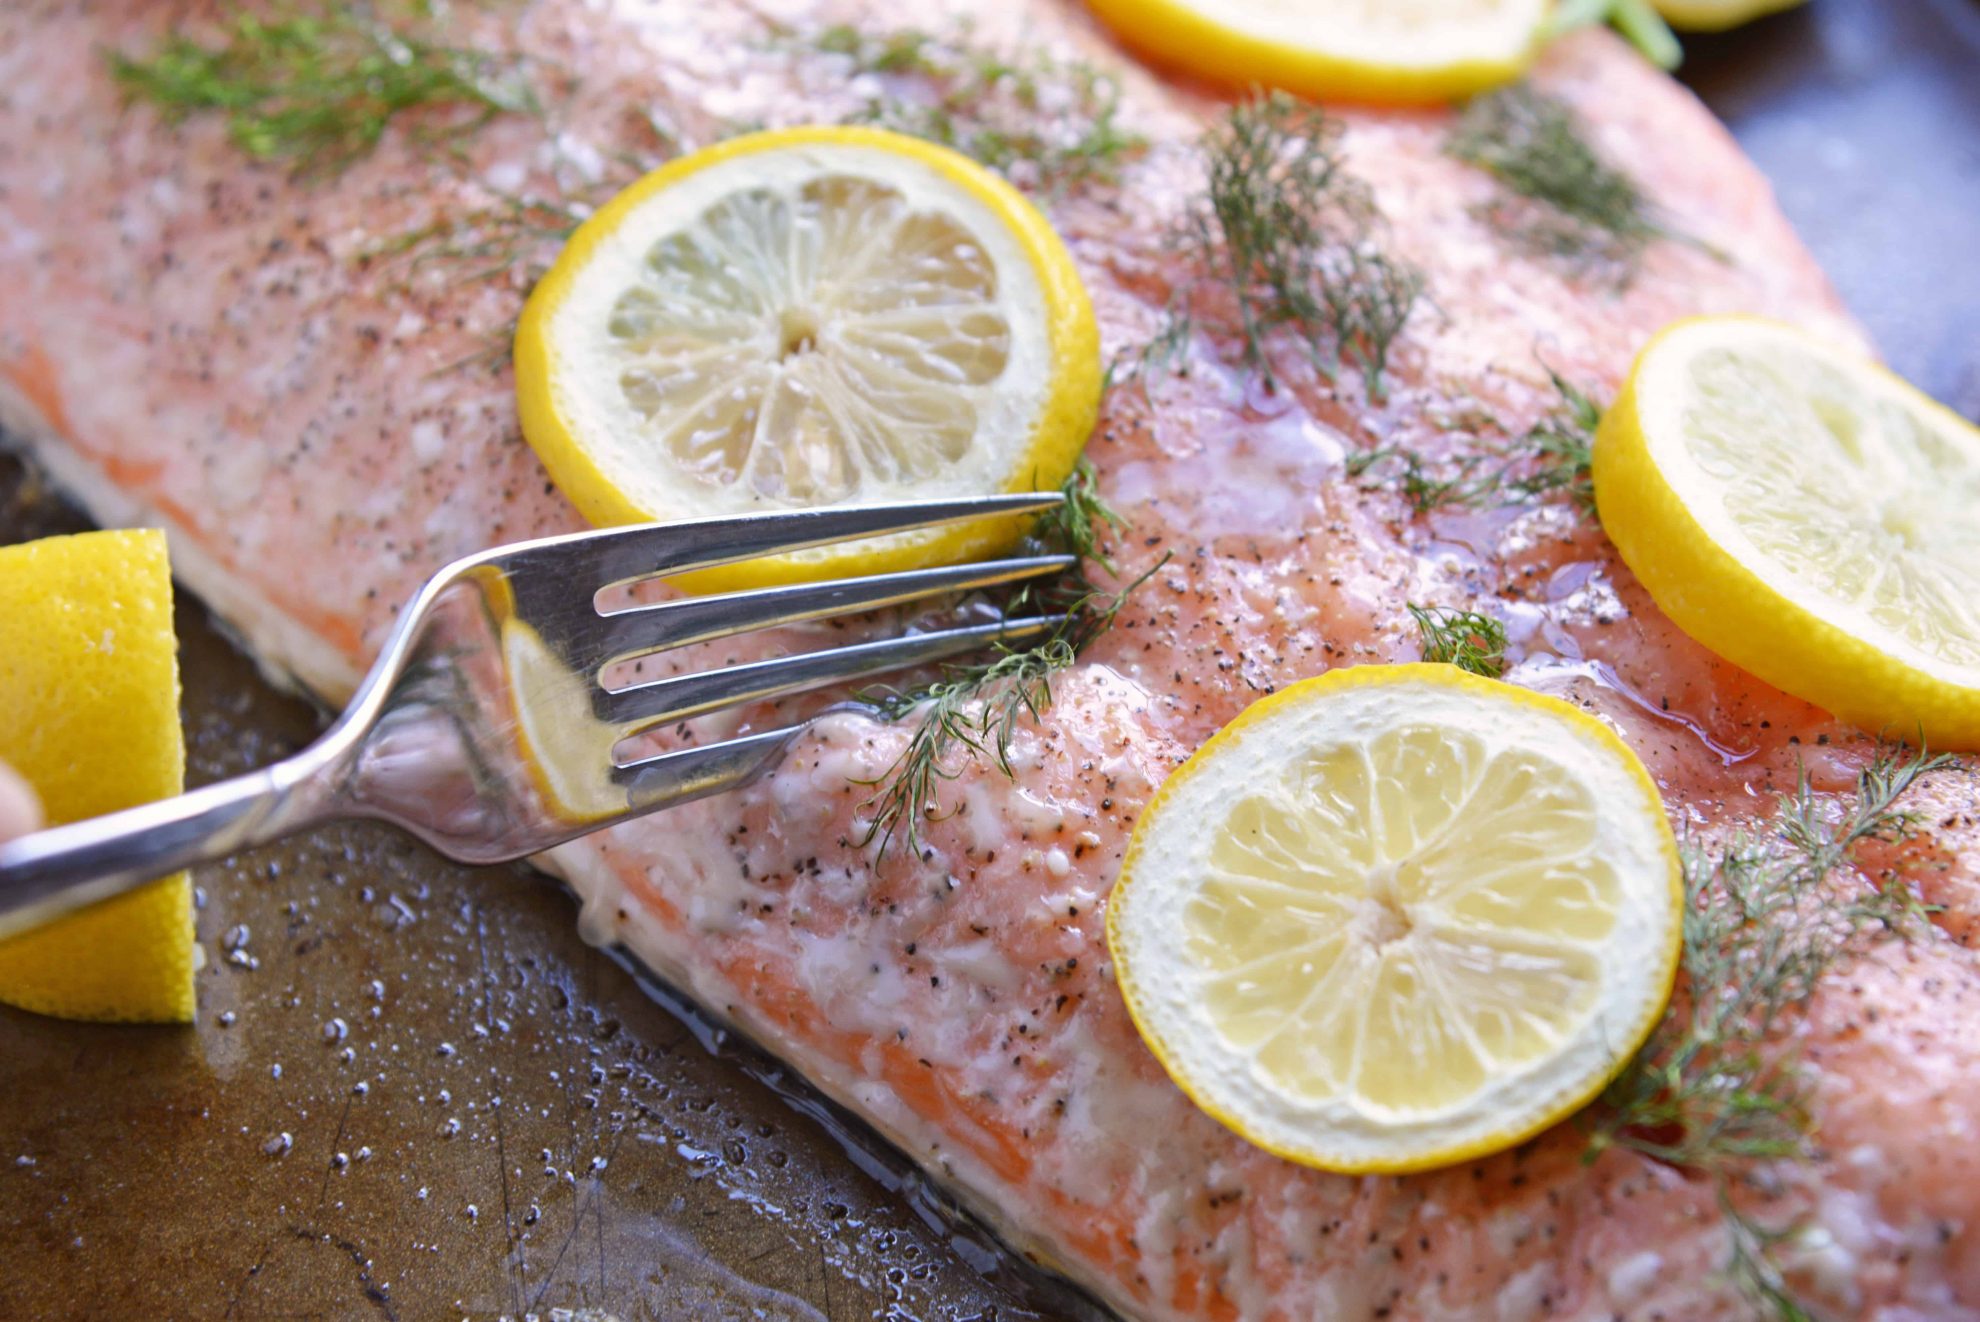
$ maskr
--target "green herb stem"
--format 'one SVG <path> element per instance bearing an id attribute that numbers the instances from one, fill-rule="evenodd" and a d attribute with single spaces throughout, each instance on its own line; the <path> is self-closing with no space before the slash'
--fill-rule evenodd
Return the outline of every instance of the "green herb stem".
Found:
<path id="1" fill-rule="evenodd" d="M 333 172 L 371 150 L 398 116 L 419 109 L 450 107 L 469 113 L 426 131 L 435 138 L 472 130 L 500 113 L 535 113 L 536 101 L 515 60 L 436 43 L 417 33 L 415 23 L 388 24 L 367 7 L 328 6 L 320 15 L 290 14 L 271 19 L 241 14 L 226 27 L 222 44 L 211 47 L 175 34 L 147 58 L 110 54 L 111 72 L 128 97 L 153 103 L 172 121 L 209 111 L 224 115 L 233 143 L 255 159 L 288 162 L 309 173 Z"/>
<path id="2" fill-rule="evenodd" d="M 1571 107 L 1524 84 L 1516 84 L 1473 99 L 1465 108 L 1445 145 L 1450 156 L 1488 172 L 1506 193 L 1504 198 L 1481 209 L 1485 221 L 1527 251 L 1563 259 L 1579 268 L 1606 270 L 1620 280 L 1627 279 L 1651 241 L 1676 236 L 1657 219 L 1649 202 L 1633 179 L 1604 160 L 1589 143 L 1583 126 Z"/>
<path id="3" fill-rule="evenodd" d="M 1684 53 L 1676 36 L 1649 0 L 1560 0 L 1550 24 L 1550 34 L 1557 35 L 1582 27 L 1600 23 L 1610 23 L 1648 59 L 1659 68 L 1672 71 L 1680 65 Z"/>
<path id="4" fill-rule="evenodd" d="M 889 83 L 884 93 L 872 96 L 852 119 L 953 147 L 1027 187 L 1054 194 L 1092 183 L 1117 181 L 1121 167 L 1146 149 L 1146 140 L 1120 123 L 1120 89 L 1115 79 L 1083 62 L 1063 60 L 1041 50 L 1004 51 L 973 43 L 964 27 L 948 37 L 912 28 L 872 33 L 846 25 L 833 25 L 808 34 L 787 27 L 776 30 L 779 45 L 845 57 L 856 73 L 876 75 Z"/>
<path id="5" fill-rule="evenodd" d="M 1607 1091 L 1593 1115 L 1589 1159 L 1612 1147 L 1632 1149 L 1658 1161 L 1715 1177 L 1729 1209 L 1728 1181 L 1752 1163 L 1806 1157 L 1815 1126 L 1798 1062 L 1778 1040 L 1788 1012 L 1805 1004 L 1838 962 L 1880 938 L 1919 931 L 1924 908 L 1897 878 L 1838 903 L 1823 890 L 1838 871 L 1855 870 L 1861 845 L 1905 840 L 1915 822 L 1898 804 L 1918 781 L 1954 764 L 1947 756 L 1884 749 L 1860 775 L 1853 796 L 1834 808 L 1815 795 L 1803 774 L 1765 829 L 1736 836 L 1714 851 L 1690 842 L 1683 850 L 1685 894 L 1681 962 L 1687 988 L 1671 1013 Z M 1782 1233 L 1762 1232 L 1748 1220 L 1728 1218 L 1735 1245 L 1732 1267 L 1743 1288 L 1784 1318 L 1801 1317 L 1768 1254 Z"/>
<path id="6" fill-rule="evenodd" d="M 897 839 L 918 853 L 922 823 L 940 817 L 940 785 L 959 776 L 970 760 L 988 758 L 1005 777 L 1014 776 L 1009 750 L 1023 721 L 1038 718 L 1052 701 L 1051 676 L 1073 664 L 1085 648 L 1111 628 L 1134 591 L 1168 561 L 1168 555 L 1112 591 L 1095 586 L 1085 566 L 1114 570 L 1099 544 L 1102 527 L 1126 528 L 1119 515 L 1099 497 L 1093 468 L 1083 459 L 1062 489 L 1066 499 L 1042 519 L 1025 552 L 1071 554 L 1079 565 L 1043 587 L 1026 586 L 1004 603 L 1006 618 L 1022 612 L 1065 616 L 1045 639 L 1028 647 L 1003 650 L 986 660 L 948 668 L 939 680 L 903 691 L 869 691 L 859 696 L 887 720 L 914 719 L 907 745 L 882 774 L 866 784 L 872 790 L 860 809 L 870 815 L 862 844 L 877 843 L 882 855 Z"/>
<path id="7" fill-rule="evenodd" d="M 1559 398 L 1557 406 L 1524 433 L 1482 451 L 1434 460 L 1403 444 L 1380 447 L 1354 454 L 1345 465 L 1349 477 L 1387 479 L 1392 470 L 1397 491 L 1418 515 L 1449 506 L 1481 508 L 1507 505 L 1564 494 L 1584 513 L 1594 513 L 1592 470 L 1594 437 L 1602 412 L 1586 393 L 1550 368 L 1549 373 Z"/>
<path id="8" fill-rule="evenodd" d="M 1365 185 L 1347 171 L 1340 149 L 1341 126 L 1317 107 L 1277 93 L 1237 104 L 1203 142 L 1208 177 L 1205 195 L 1184 222 L 1177 237 L 1197 274 L 1175 292 L 1163 330 L 1141 355 L 1139 369 L 1173 368 L 1184 361 L 1191 336 L 1200 327 L 1237 336 L 1239 365 L 1276 390 L 1274 347 L 1283 340 L 1298 348 L 1324 378 L 1335 380 L 1345 366 L 1360 371 L 1371 398 L 1381 399 L 1390 352 L 1424 289 L 1424 276 L 1415 267 L 1389 256 L 1375 240 L 1375 208 Z"/>
<path id="9" fill-rule="evenodd" d="M 1507 636 L 1504 625 L 1495 618 L 1478 612 L 1443 606 L 1424 607 L 1408 602 L 1406 608 L 1415 621 L 1421 636 L 1423 659 L 1429 662 L 1449 664 L 1473 674 L 1497 679 L 1503 675 L 1506 665 Z"/>

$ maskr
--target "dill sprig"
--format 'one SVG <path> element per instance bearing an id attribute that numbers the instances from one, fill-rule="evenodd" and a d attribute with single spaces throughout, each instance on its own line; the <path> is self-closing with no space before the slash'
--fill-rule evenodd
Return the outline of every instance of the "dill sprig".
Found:
<path id="1" fill-rule="evenodd" d="M 1795 1296 L 1775 1256 L 1777 1247 L 1795 1238 L 1795 1230 L 1764 1227 L 1736 1204 L 1722 1178 L 1717 1191 L 1721 1216 L 1727 1228 L 1731 1250 L 1725 1269 L 1727 1275 L 1755 1308 L 1781 1322 L 1815 1322 L 1814 1318 Z"/>
<path id="2" fill-rule="evenodd" d="M 1557 492 L 1566 494 L 1583 513 L 1595 512 L 1592 464 L 1595 433 L 1603 412 L 1586 393 L 1549 366 L 1548 373 L 1561 403 L 1513 444 L 1516 468 L 1523 459 L 1525 468 L 1512 476 L 1512 488 L 1527 497 L 1544 497 Z"/>
<path id="3" fill-rule="evenodd" d="M 1406 608 L 1415 621 L 1421 636 L 1423 661 L 1453 665 L 1462 670 L 1488 678 L 1499 678 L 1505 671 L 1507 638 L 1504 625 L 1495 618 L 1478 612 L 1443 606 L 1425 607 L 1406 602 Z"/>
<path id="4" fill-rule="evenodd" d="M 494 192 L 491 203 L 439 218 L 391 237 L 368 252 L 366 258 L 403 262 L 406 274 L 395 285 L 402 293 L 421 269 L 430 265 L 452 268 L 448 278 L 471 282 L 489 280 L 507 281 L 524 297 L 547 270 L 557 251 L 589 214 L 589 205 L 569 196 L 533 193 L 513 194 Z M 487 330 L 478 348 L 432 370 L 434 376 L 470 369 L 499 369 L 508 363 L 520 311 Z"/>
<path id="5" fill-rule="evenodd" d="M 1052 700 L 1051 676 L 1071 665 L 1087 646 L 1111 628 L 1133 592 L 1169 560 L 1168 554 L 1113 591 L 1096 586 L 1085 571 L 1088 565 L 1114 570 L 1100 545 L 1101 528 L 1125 529 L 1124 520 L 1099 496 L 1093 467 L 1083 459 L 1062 488 L 1063 503 L 1042 517 L 1024 552 L 1075 555 L 1077 567 L 1041 587 L 1029 584 L 1006 601 L 1003 613 L 1063 614 L 1064 620 L 1041 641 L 1022 648 L 1005 648 L 986 660 L 946 668 L 938 680 L 902 691 L 873 690 L 858 695 L 888 721 L 914 717 L 916 724 L 904 749 L 881 775 L 865 783 L 872 791 L 859 808 L 870 815 L 861 845 L 877 843 L 881 854 L 898 839 L 913 853 L 919 851 L 921 824 L 940 818 L 940 786 L 960 775 L 969 760 L 988 758 L 1005 777 L 1013 777 L 1010 748 L 1023 721 L 1040 717 Z"/>
<path id="6" fill-rule="evenodd" d="M 1518 83 L 1471 100 L 1445 143 L 1448 155 L 1492 174 L 1506 195 L 1481 209 L 1482 217 L 1500 233 L 1530 252 L 1562 259 L 1579 268 L 1605 271 L 1625 281 L 1648 245 L 1656 239 L 1677 237 L 1656 218 L 1652 205 L 1632 178 L 1607 162 L 1592 148 L 1577 114 L 1563 102 Z"/>
<path id="7" fill-rule="evenodd" d="M 513 194 L 496 192 L 489 204 L 441 217 L 426 225 L 400 233 L 374 250 L 376 255 L 389 258 L 404 256 L 412 268 L 435 262 L 459 262 L 469 267 L 462 278 L 479 279 L 504 275 L 564 243 L 590 212 L 586 203 L 569 197 L 534 193 Z"/>
<path id="8" fill-rule="evenodd" d="M 1412 447 L 1396 443 L 1359 452 L 1349 458 L 1344 468 L 1348 476 L 1364 479 L 1369 487 L 1390 481 L 1386 470 L 1394 469 L 1394 487 L 1415 514 L 1420 515 L 1448 506 L 1481 507 L 1488 503 L 1488 497 L 1506 490 L 1498 469 L 1481 475 L 1479 471 L 1490 456 L 1483 454 L 1460 454 L 1435 461 Z"/>
<path id="9" fill-rule="evenodd" d="M 1527 431 L 1486 449 L 1433 460 L 1407 445 L 1395 444 L 1361 451 L 1346 462 L 1349 477 L 1366 478 L 1374 474 L 1386 481 L 1392 469 L 1395 487 L 1416 515 L 1451 506 L 1478 508 L 1514 504 L 1565 493 L 1583 513 L 1594 513 L 1592 466 L 1594 437 L 1602 409 L 1581 389 L 1551 368 L 1547 369 L 1560 402 Z"/>
<path id="10" fill-rule="evenodd" d="M 1901 840 L 1911 831 L 1912 816 L 1895 805 L 1920 779 L 1953 765 L 1951 757 L 1885 749 L 1860 773 L 1854 795 L 1837 813 L 1822 802 L 1802 774 L 1767 829 L 1738 835 L 1714 852 L 1689 844 L 1684 852 L 1686 902 L 1681 960 L 1690 992 L 1682 1010 L 1668 1019 L 1609 1090 L 1593 1148 L 1622 1145 L 1685 1169 L 1714 1170 L 1741 1160 L 1793 1156 L 1802 1152 L 1810 1124 L 1793 1062 L 1767 1049 L 1784 1014 L 1806 1002 L 1830 967 L 1870 936 L 1911 930 L 1920 907 L 1900 881 L 1861 893 L 1844 905 L 1824 904 L 1817 889 L 1867 842 Z"/>
<path id="11" fill-rule="evenodd" d="M 234 18 L 217 48 L 175 34 L 147 58 L 109 54 L 111 72 L 127 96 L 152 102 L 173 122 L 207 111 L 224 114 L 232 142 L 255 159 L 288 162 L 309 173 L 333 172 L 374 148 L 394 118 L 414 109 L 447 107 L 468 112 L 425 131 L 433 139 L 470 131 L 500 113 L 535 113 L 536 100 L 515 59 L 436 43 L 415 32 L 412 24 L 387 24 L 367 6 L 326 6 L 321 14 L 287 14 L 269 19 L 243 14 Z"/>
<path id="12" fill-rule="evenodd" d="M 1832 807 L 1814 793 L 1803 772 L 1766 829 L 1738 834 L 1714 852 L 1690 841 L 1683 850 L 1685 898 L 1681 959 L 1687 994 L 1606 1092 L 1593 1118 L 1589 1159 L 1612 1147 L 1628 1148 L 1667 1164 L 1715 1177 L 1728 1210 L 1730 1180 L 1750 1163 L 1807 1157 L 1814 1127 L 1799 1063 L 1777 1041 L 1787 1013 L 1805 1004 L 1837 962 L 1883 936 L 1915 932 L 1925 909 L 1896 875 L 1838 902 L 1823 893 L 1824 883 L 1843 868 L 1861 872 L 1857 851 L 1871 842 L 1897 843 L 1910 836 L 1915 817 L 1897 805 L 1919 780 L 1954 765 L 1950 756 L 1880 749 L 1845 803 Z M 1744 1290 L 1785 1318 L 1800 1316 L 1768 1251 L 1791 1232 L 1765 1230 L 1742 1215 L 1728 1218 L 1735 1249 L 1730 1267 Z"/>
<path id="13" fill-rule="evenodd" d="M 808 34 L 781 28 L 776 34 L 781 43 L 846 57 L 855 72 L 885 79 L 886 92 L 871 97 L 851 119 L 934 141 L 965 153 L 1028 188 L 1055 193 L 1087 183 L 1116 181 L 1121 166 L 1145 150 L 1146 140 L 1120 124 L 1120 90 L 1116 79 L 1086 63 L 1061 59 L 1041 50 L 1000 51 L 972 43 L 966 26 L 945 37 L 912 28 L 872 33 L 848 25 L 833 25 Z"/>
<path id="14" fill-rule="evenodd" d="M 1275 92 L 1234 106 L 1203 142 L 1208 174 L 1206 193 L 1184 220 L 1177 238 L 1200 274 L 1174 293 L 1163 332 L 1142 352 L 1141 369 L 1178 366 L 1198 325 L 1237 333 L 1239 364 L 1276 390 L 1273 348 L 1283 338 L 1304 351 L 1319 374 L 1333 381 L 1347 365 L 1360 370 L 1371 398 L 1380 399 L 1390 351 L 1424 288 L 1424 275 L 1414 267 L 1388 255 L 1374 242 L 1376 211 L 1366 185 L 1347 170 L 1340 148 L 1341 126 L 1320 108 Z"/>

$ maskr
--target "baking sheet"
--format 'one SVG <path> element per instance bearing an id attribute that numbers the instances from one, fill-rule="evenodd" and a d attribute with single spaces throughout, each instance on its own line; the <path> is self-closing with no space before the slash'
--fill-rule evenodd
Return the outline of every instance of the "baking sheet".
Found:
<path id="1" fill-rule="evenodd" d="M 793 1078 L 649 996 L 632 974 L 576 939 L 571 902 L 555 884 L 522 869 L 459 869 L 384 829 L 354 824 L 200 872 L 200 1024 L 186 1031 L 73 1025 L 0 1010 L 0 1316 L 286 1317 L 601 1316 L 674 1319 L 936 1317 L 964 1322 L 1067 1316 L 1082 1306 L 940 1211 L 939 1201 Z M 1898 369 L 1970 416 L 1980 412 L 1980 63 L 1980 9 L 1968 0 L 1820 0 L 1808 9 L 1693 45 L 1686 73 L 1776 182 L 1786 209 Z M 312 737 L 319 714 L 270 690 L 192 602 L 180 603 L 191 779 L 197 784 L 276 759 Z M 0 458 L 0 542 L 75 530 L 83 523 L 8 459 Z"/>

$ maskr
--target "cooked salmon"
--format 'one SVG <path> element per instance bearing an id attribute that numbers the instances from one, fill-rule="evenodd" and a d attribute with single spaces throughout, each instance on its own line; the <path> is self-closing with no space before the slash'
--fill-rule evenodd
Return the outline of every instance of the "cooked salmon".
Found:
<path id="1" fill-rule="evenodd" d="M 1587 1162 L 1588 1134 L 1572 1123 L 1500 1157 L 1412 1177 L 1341 1178 L 1269 1157 L 1194 1108 L 1141 1045 L 1112 981 L 1102 926 L 1109 888 L 1136 817 L 1170 770 L 1256 696 L 1334 666 L 1415 658 L 1420 644 L 1404 603 L 1486 601 L 1511 624 L 1515 681 L 1564 695 L 1614 723 L 1650 766 L 1674 814 L 1708 839 L 1764 818 L 1802 764 L 1820 791 L 1846 789 L 1871 741 L 1707 654 L 1665 621 L 1591 522 L 1560 503 L 1424 513 L 1347 471 L 1347 457 L 1378 447 L 1471 445 L 1447 420 L 1480 409 L 1517 432 L 1552 407 L 1548 368 L 1606 395 L 1652 331 L 1686 313 L 1756 311 L 1861 341 L 1754 170 L 1700 104 L 1605 33 L 1557 43 L 1535 72 L 1690 241 L 1653 243 L 1628 282 L 1606 282 L 1510 247 L 1478 213 L 1494 183 L 1443 153 L 1448 114 L 1342 111 L 1348 163 L 1373 188 L 1385 246 L 1423 269 L 1428 284 L 1390 363 L 1386 398 L 1295 372 L 1274 392 L 1202 354 L 1187 374 L 1110 394 L 1088 453 L 1131 530 L 1114 548 L 1124 569 L 1172 555 L 1015 740 L 1012 776 L 965 766 L 914 853 L 866 844 L 862 805 L 907 738 L 905 728 L 839 712 L 821 719 L 772 775 L 748 789 L 584 839 L 544 860 L 582 895 L 586 934 L 627 947 L 874 1125 L 1026 1251 L 1129 1316 L 1156 1318 L 1710 1318 L 1752 1308 L 1726 1269 L 1734 1248 L 1714 1183 L 1623 1149 Z M 548 192 L 658 150 L 654 121 L 705 142 L 736 123 L 840 119 L 863 103 L 840 55 L 767 40 L 768 20 L 745 0 L 548 1 L 476 12 L 463 42 L 523 50 L 577 76 L 554 120 L 497 116 L 439 155 L 400 128 L 339 172 L 250 162 L 212 116 L 174 123 L 119 96 L 103 53 L 149 51 L 170 31 L 211 32 L 212 7 L 19 0 L 0 12 L 0 408 L 9 433 L 103 522 L 167 528 L 177 570 L 273 672 L 334 701 L 348 694 L 411 591 L 441 563 L 491 545 L 580 526 L 520 437 L 507 371 L 470 362 L 518 311 L 528 275 L 394 262 L 392 240 L 508 193 Z M 1928 932 L 1846 965 L 1793 1017 L 1788 1035 L 1811 1082 L 1819 1151 L 1737 1184 L 1733 1196 L 1760 1224 L 1801 1227 L 1777 1254 L 1797 1295 L 1831 1317 L 1980 1317 L 1980 971 L 1966 945 L 1980 922 L 1980 779 L 1955 771 L 1919 790 L 1923 898 L 1942 907 Z M 1016 0 L 977 20 L 974 41 L 1038 43 L 1120 77 L 1123 121 L 1150 142 L 1120 177 L 1044 198 L 1091 291 L 1110 355 L 1149 340 L 1179 279 L 1171 227 L 1203 181 L 1197 138 L 1221 107 L 1206 93 L 1141 70 L 1069 3 Z M 765 5 L 793 24 L 898 24 L 896 5 Z M 785 722 L 791 713 L 755 708 L 728 728 Z"/>

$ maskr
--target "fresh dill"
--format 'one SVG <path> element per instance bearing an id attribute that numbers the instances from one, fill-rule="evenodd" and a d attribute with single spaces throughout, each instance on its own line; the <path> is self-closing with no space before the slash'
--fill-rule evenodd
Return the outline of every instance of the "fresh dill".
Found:
<path id="1" fill-rule="evenodd" d="M 1715 1177 L 1730 1209 L 1729 1181 L 1752 1163 L 1806 1157 L 1815 1125 L 1795 1058 L 1777 1042 L 1788 1012 L 1805 1004 L 1838 961 L 1884 936 L 1918 931 L 1923 909 L 1899 876 L 1865 888 L 1859 849 L 1874 842 L 1893 844 L 1908 838 L 1915 819 L 1898 804 L 1919 781 L 1954 764 L 1952 758 L 1887 747 L 1860 773 L 1853 796 L 1838 807 L 1823 803 L 1802 773 L 1765 830 L 1740 834 L 1713 851 L 1689 842 L 1683 851 L 1685 898 L 1681 962 L 1688 992 L 1614 1083 L 1593 1115 L 1589 1158 L 1611 1147 L 1626 1147 L 1669 1165 Z M 1768 1251 L 1786 1232 L 1766 1231 L 1742 1216 L 1728 1220 L 1734 1243 L 1733 1269 L 1744 1290 L 1785 1317 L 1798 1316 Z M 1844 868 L 1860 875 L 1854 894 L 1839 904 L 1823 891 L 1828 880 Z"/>
<path id="2" fill-rule="evenodd" d="M 490 191 L 490 203 L 447 215 L 394 236 L 368 251 L 366 259 L 402 263 L 405 272 L 395 287 L 404 292 L 427 267 L 445 268 L 447 280 L 506 282 L 523 298 L 548 269 L 559 249 L 589 213 L 588 205 L 573 195 L 542 193 L 510 194 Z M 520 311 L 488 328 L 479 347 L 432 370 L 435 376 L 466 370 L 498 370 L 508 364 Z M 579 191 L 587 196 L 612 190 L 592 188 Z"/>
<path id="3" fill-rule="evenodd" d="M 870 816 L 861 845 L 876 843 L 881 854 L 898 839 L 913 853 L 919 851 L 921 824 L 938 817 L 941 785 L 957 777 L 970 759 L 988 758 L 1004 776 L 1014 776 L 1010 748 L 1022 722 L 1039 717 L 1052 701 L 1051 676 L 1071 665 L 1088 645 L 1111 628 L 1133 592 L 1169 560 L 1167 555 L 1112 591 L 1094 585 L 1086 566 L 1114 571 L 1100 544 L 1103 527 L 1125 528 L 1122 518 L 1099 495 L 1093 468 L 1083 459 L 1061 489 L 1065 500 L 1042 518 L 1023 551 L 1073 555 L 1078 565 L 1041 588 L 1027 585 L 1003 604 L 1006 619 L 1024 612 L 1065 617 L 1040 643 L 1003 650 L 986 660 L 946 668 L 939 680 L 903 691 L 870 691 L 859 695 L 888 720 L 914 719 L 915 725 L 903 750 L 883 773 L 865 785 L 872 791 L 859 807 Z"/>
<path id="4" fill-rule="evenodd" d="M 807 35 L 786 28 L 778 31 L 779 42 L 846 58 L 853 72 L 881 79 L 885 90 L 868 98 L 851 120 L 928 139 L 963 152 L 1026 188 L 1054 193 L 1092 182 L 1114 182 L 1122 166 L 1146 149 L 1146 140 L 1120 124 L 1120 87 L 1112 77 L 1082 62 L 1061 59 L 1039 50 L 1000 51 L 972 43 L 966 27 L 947 37 L 913 28 L 871 33 L 847 25 L 833 25 Z"/>
<path id="5" fill-rule="evenodd" d="M 1785 1012 L 1806 1002 L 1834 962 L 1876 935 L 1913 930 L 1919 906 L 1901 883 L 1862 892 L 1845 905 L 1822 904 L 1816 890 L 1837 870 L 1854 865 L 1860 845 L 1905 839 L 1913 818 L 1896 805 L 1919 780 L 1952 765 L 1952 758 L 1885 749 L 1860 773 L 1853 797 L 1839 812 L 1828 809 L 1801 775 L 1766 830 L 1737 836 L 1715 851 L 1687 846 L 1682 964 L 1691 991 L 1682 1011 L 1668 1019 L 1610 1090 L 1593 1146 L 1622 1145 L 1687 1169 L 1714 1170 L 1734 1161 L 1797 1155 L 1807 1138 L 1809 1121 L 1794 1068 L 1766 1049 Z"/>
<path id="6" fill-rule="evenodd" d="M 368 6 L 326 6 L 320 14 L 286 13 L 270 19 L 240 14 L 225 28 L 222 44 L 210 47 L 176 34 L 146 58 L 110 53 L 110 70 L 127 97 L 153 102 L 170 121 L 206 112 L 224 115 L 232 142 L 252 158 L 290 163 L 305 172 L 331 173 L 373 149 L 394 119 L 416 109 L 446 108 L 458 112 L 443 123 L 427 123 L 424 134 L 433 140 L 471 130 L 501 113 L 535 113 L 536 99 L 516 60 L 438 43 L 417 32 L 418 23 L 388 23 Z"/>
<path id="7" fill-rule="evenodd" d="M 1519 438 L 1512 450 L 1526 461 L 1510 476 L 1513 489 L 1529 497 L 1544 497 L 1557 492 L 1566 494 L 1583 513 L 1595 512 L 1592 472 L 1594 440 L 1603 410 L 1581 389 L 1550 367 L 1548 373 L 1561 403 Z"/>
<path id="8" fill-rule="evenodd" d="M 1398 445 L 1385 451 L 1399 466 L 1397 489 L 1414 514 L 1422 515 L 1447 506 L 1481 507 L 1489 503 L 1489 498 L 1506 490 L 1498 471 L 1479 472 L 1489 458 L 1482 454 L 1463 454 L 1450 457 L 1440 462 L 1428 459 L 1418 451 Z"/>
<path id="9" fill-rule="evenodd" d="M 1481 450 L 1433 460 L 1410 446 L 1395 444 L 1369 449 L 1350 456 L 1345 468 L 1349 477 L 1390 482 L 1417 515 L 1452 506 L 1483 508 L 1565 495 L 1584 513 L 1594 513 L 1592 466 L 1594 437 L 1602 412 L 1587 393 L 1549 367 L 1559 403 L 1526 432 Z"/>
<path id="10" fill-rule="evenodd" d="M 432 262 L 464 263 L 471 268 L 465 278 L 474 279 L 503 275 L 563 243 L 589 213 L 585 204 L 567 197 L 533 193 L 517 194 L 496 193 L 489 204 L 453 214 L 397 235 L 374 251 L 379 257 L 406 257 L 413 268 Z"/>
<path id="11" fill-rule="evenodd" d="M 1487 678 L 1498 678 L 1503 675 L 1506 664 L 1507 635 L 1503 623 L 1479 612 L 1444 606 L 1425 607 L 1406 602 L 1406 608 L 1415 621 L 1421 636 L 1423 661 L 1453 665 L 1462 670 Z"/>
<path id="12" fill-rule="evenodd" d="M 1366 186 L 1347 170 L 1340 147 L 1341 126 L 1317 107 L 1276 93 L 1237 104 L 1203 141 L 1208 188 L 1180 227 L 1179 241 L 1198 274 L 1173 296 L 1164 329 L 1143 353 L 1142 368 L 1178 365 L 1197 327 L 1236 334 L 1238 363 L 1275 390 L 1274 346 L 1283 339 L 1303 350 L 1318 373 L 1332 381 L 1349 365 L 1361 372 L 1371 399 L 1384 397 L 1383 375 L 1391 349 L 1425 287 L 1421 271 L 1385 253 L 1374 240 L 1376 211 Z"/>
<path id="13" fill-rule="evenodd" d="M 1451 157 L 1490 173 L 1505 194 L 1481 209 L 1482 216 L 1493 228 L 1529 252 L 1563 259 L 1578 268 L 1604 271 L 1625 280 L 1652 241 L 1676 236 L 1657 219 L 1651 204 L 1633 179 L 1607 162 L 1591 146 L 1577 114 L 1564 103 L 1523 83 L 1477 97 L 1466 106 L 1445 146 Z"/>
<path id="14" fill-rule="evenodd" d="M 1736 1204 L 1722 1179 L 1717 1192 L 1721 1216 L 1727 1228 L 1731 1249 L 1725 1270 L 1728 1277 L 1755 1308 L 1781 1322 L 1816 1322 L 1811 1314 L 1801 1303 L 1786 1280 L 1775 1254 L 1778 1246 L 1794 1238 L 1794 1229 L 1781 1230 L 1764 1227 Z"/>

